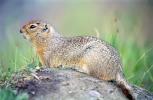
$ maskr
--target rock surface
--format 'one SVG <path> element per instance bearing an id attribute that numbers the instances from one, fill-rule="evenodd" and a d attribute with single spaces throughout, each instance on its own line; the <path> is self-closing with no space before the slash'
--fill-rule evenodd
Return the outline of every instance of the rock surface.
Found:
<path id="1" fill-rule="evenodd" d="M 33 73 L 34 78 L 29 80 L 27 80 L 21 83 L 17 83 L 16 85 L 16 89 L 20 92 L 28 92 L 28 93 L 30 96 L 30 100 L 127 100 L 123 93 L 122 92 L 115 84 L 111 82 L 107 82 L 102 80 L 97 79 L 85 74 L 69 69 L 43 69 L 45 70 L 38 71 L 35 76 Z M 137 87 L 135 86 L 133 86 L 136 98 L 138 99 L 136 100 L 153 100 L 153 94 L 152 94 L 145 90 Z"/>

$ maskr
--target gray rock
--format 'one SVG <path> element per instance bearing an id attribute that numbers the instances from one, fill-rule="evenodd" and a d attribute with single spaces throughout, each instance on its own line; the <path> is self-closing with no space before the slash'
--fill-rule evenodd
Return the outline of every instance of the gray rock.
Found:
<path id="1" fill-rule="evenodd" d="M 93 77 L 76 71 L 68 69 L 47 69 L 39 71 L 36 73 L 39 78 L 41 78 L 39 80 L 35 78 L 22 82 L 25 83 L 19 86 L 16 83 L 16 87 L 20 93 L 22 91 L 28 92 L 28 93 L 30 96 L 30 100 L 127 100 L 127 99 L 119 88 L 114 84 L 113 83 L 97 79 L 98 78 L 93 78 Z M 141 88 L 134 86 L 133 85 L 134 91 L 136 93 L 134 93 L 137 98 L 137 100 L 153 100 L 153 94 L 152 94 L 145 90 Z"/>

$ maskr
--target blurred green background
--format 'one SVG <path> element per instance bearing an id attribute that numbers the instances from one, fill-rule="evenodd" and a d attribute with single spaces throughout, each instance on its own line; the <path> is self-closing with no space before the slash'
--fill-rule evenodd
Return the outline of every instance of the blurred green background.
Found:
<path id="1" fill-rule="evenodd" d="M 2 85 L 7 83 L 13 73 L 17 71 L 31 67 L 34 67 L 38 65 L 38 58 L 33 50 L 31 45 L 28 41 L 24 40 L 22 36 L 20 36 L 19 31 L 20 27 L 25 23 L 33 19 L 40 19 L 46 21 L 55 27 L 57 31 L 65 36 L 69 36 L 88 35 L 96 36 L 108 42 L 118 49 L 122 59 L 124 71 L 127 80 L 131 83 L 142 87 L 148 90 L 153 92 L 153 39 L 153 0 L 1 0 L 0 3 L 0 66 L 0 84 Z"/>

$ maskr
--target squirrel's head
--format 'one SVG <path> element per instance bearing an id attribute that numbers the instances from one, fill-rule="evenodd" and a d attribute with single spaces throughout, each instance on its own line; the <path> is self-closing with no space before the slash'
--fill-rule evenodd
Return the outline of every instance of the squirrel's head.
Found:
<path id="1" fill-rule="evenodd" d="M 20 29 L 20 33 L 22 33 L 24 37 L 25 38 L 29 40 L 35 40 L 39 38 L 41 38 L 45 39 L 51 35 L 51 34 L 55 32 L 54 31 L 53 27 L 52 27 L 48 24 L 39 20 L 33 20 L 31 21 L 26 24 Z"/>

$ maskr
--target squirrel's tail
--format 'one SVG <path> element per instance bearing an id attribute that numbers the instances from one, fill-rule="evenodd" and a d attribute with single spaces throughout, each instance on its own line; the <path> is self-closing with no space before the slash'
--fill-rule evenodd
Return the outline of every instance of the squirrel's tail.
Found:
<path id="1" fill-rule="evenodd" d="M 119 72 L 116 78 L 117 85 L 122 91 L 125 96 L 130 100 L 135 100 L 135 98 L 133 94 L 133 90 L 131 85 L 125 80 L 124 75 L 121 75 Z"/>

